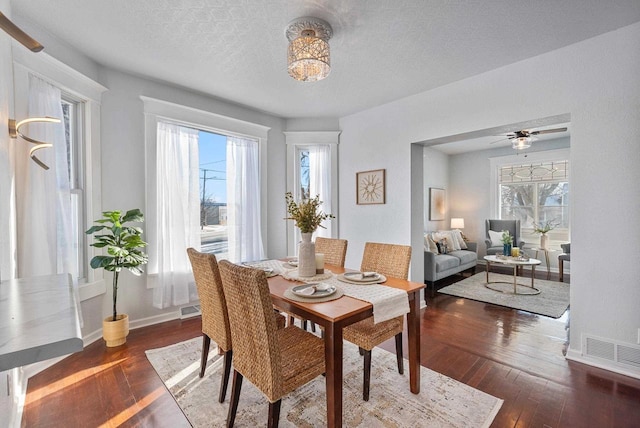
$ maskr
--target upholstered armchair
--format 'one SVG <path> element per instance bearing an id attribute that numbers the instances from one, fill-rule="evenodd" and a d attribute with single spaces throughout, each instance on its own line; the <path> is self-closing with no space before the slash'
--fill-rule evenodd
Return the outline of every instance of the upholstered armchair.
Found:
<path id="1" fill-rule="evenodd" d="M 563 253 L 558 256 L 559 264 L 559 281 L 563 283 L 563 278 L 564 262 L 566 261 L 570 261 L 570 243 L 566 243 L 568 244 L 561 244 L 561 246 Z"/>
<path id="2" fill-rule="evenodd" d="M 501 242 L 496 242 L 492 241 L 489 231 L 500 232 L 507 230 L 513 238 L 513 245 L 523 249 L 525 242 L 520 239 L 520 220 L 508 220 L 486 219 L 486 237 L 485 241 L 487 249 L 486 252 L 487 255 L 494 255 L 503 251 L 503 246 Z"/>

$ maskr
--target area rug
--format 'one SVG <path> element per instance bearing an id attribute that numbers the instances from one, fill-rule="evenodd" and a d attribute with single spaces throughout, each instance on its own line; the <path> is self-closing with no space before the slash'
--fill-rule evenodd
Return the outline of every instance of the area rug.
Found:
<path id="1" fill-rule="evenodd" d="M 569 284 L 565 283 L 535 279 L 534 286 L 540 290 L 540 294 L 534 295 L 516 295 L 498 292 L 485 287 L 486 279 L 486 272 L 482 272 L 443 288 L 438 291 L 441 293 L 456 296 L 478 301 L 521 310 L 554 318 L 560 318 L 568 307 L 570 302 L 569 297 Z M 503 281 L 509 284 L 492 284 L 493 287 L 509 291 L 513 291 L 513 276 L 494 273 L 490 273 L 490 281 Z M 528 286 L 518 285 L 518 290 L 526 290 L 531 283 L 531 278 L 527 276 L 517 276 L 518 284 L 524 284 Z"/>
<path id="2" fill-rule="evenodd" d="M 378 348 L 373 349 L 372 363 L 370 401 L 362 401 L 362 367 L 363 361 L 354 345 L 344 342 L 343 426 L 351 427 L 489 427 L 504 401 L 445 376 L 423 367 L 421 371 L 421 393 L 416 395 L 409 392 L 408 363 L 405 360 L 405 375 L 398 374 L 395 355 Z M 193 426 L 198 427 L 225 426 L 231 388 L 229 384 L 226 401 L 222 404 L 217 401 L 222 370 L 222 361 L 213 342 L 208 365 L 203 380 L 198 377 L 202 338 L 197 338 L 163 348 L 146 351 L 148 359 Z M 324 377 L 319 377 L 283 398 L 280 421 L 280 427 L 326 427 L 326 391 Z M 254 427 L 267 425 L 268 401 L 246 378 L 242 386 L 235 427 Z"/>

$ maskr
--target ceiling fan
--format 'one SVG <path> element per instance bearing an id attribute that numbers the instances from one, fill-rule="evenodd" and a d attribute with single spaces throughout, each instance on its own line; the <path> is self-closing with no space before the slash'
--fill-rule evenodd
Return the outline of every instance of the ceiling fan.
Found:
<path id="1" fill-rule="evenodd" d="M 18 27 L 2 13 L 0 11 L 0 28 L 6 32 L 12 37 L 19 42 L 32 51 L 37 52 L 41 51 L 44 47 L 38 42 L 23 31 Z"/>
<path id="2" fill-rule="evenodd" d="M 504 135 L 507 137 L 489 144 L 492 144 L 507 140 L 510 140 L 512 144 L 512 148 L 516 150 L 522 150 L 530 147 L 534 140 L 533 136 L 567 131 L 567 127 L 561 127 L 563 128 L 558 128 L 542 130 L 528 130 L 524 129 L 519 131 L 517 131 Z"/>

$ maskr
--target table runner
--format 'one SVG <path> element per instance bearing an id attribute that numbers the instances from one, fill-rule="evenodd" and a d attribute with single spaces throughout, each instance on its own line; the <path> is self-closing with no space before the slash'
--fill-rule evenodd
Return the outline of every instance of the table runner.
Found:
<path id="1" fill-rule="evenodd" d="M 339 281 L 335 276 L 329 279 L 322 280 L 322 282 L 330 284 L 342 290 L 347 296 L 371 303 L 373 306 L 373 311 L 374 323 L 382 322 L 408 313 L 410 309 L 409 307 L 408 294 L 406 291 L 378 284 L 366 284 L 360 285 L 346 283 Z M 277 273 L 287 278 L 286 273 L 295 270 L 284 267 L 285 262 L 278 260 L 265 260 L 249 264 L 255 267 L 266 267 L 271 268 Z"/>

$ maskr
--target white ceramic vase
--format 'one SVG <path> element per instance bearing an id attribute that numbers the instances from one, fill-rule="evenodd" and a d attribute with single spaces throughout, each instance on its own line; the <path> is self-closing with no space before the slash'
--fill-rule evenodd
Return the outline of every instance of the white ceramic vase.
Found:
<path id="1" fill-rule="evenodd" d="M 302 240 L 300 243 L 298 251 L 298 277 L 313 277 L 316 273 L 315 244 L 311 241 L 312 233 L 302 233 Z"/>
<path id="2" fill-rule="evenodd" d="M 547 249 L 548 241 L 548 237 L 547 235 L 543 233 L 540 238 L 540 248 L 545 250 Z"/>

